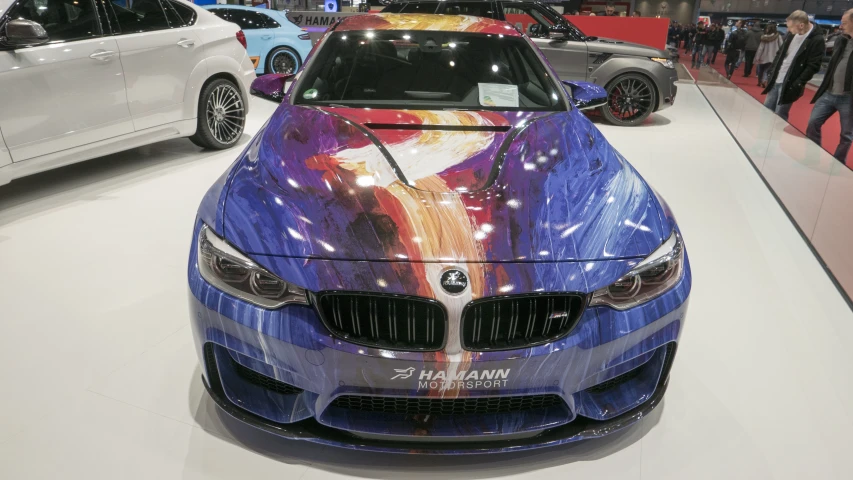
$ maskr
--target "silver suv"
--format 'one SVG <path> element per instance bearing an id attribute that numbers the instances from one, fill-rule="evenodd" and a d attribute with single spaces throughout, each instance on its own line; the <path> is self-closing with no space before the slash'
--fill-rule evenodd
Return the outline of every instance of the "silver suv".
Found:
<path id="1" fill-rule="evenodd" d="M 593 82 L 606 88 L 609 96 L 608 106 L 602 107 L 603 116 L 613 124 L 629 126 L 639 124 L 652 113 L 672 105 L 677 91 L 676 85 L 677 75 L 669 52 L 642 45 L 610 39 L 587 36 L 550 6 L 539 1 L 523 0 L 394 0 L 382 12 L 403 13 L 436 13 L 480 16 L 508 21 L 519 27 L 527 23 L 526 33 L 537 45 L 563 80 L 580 80 Z"/>

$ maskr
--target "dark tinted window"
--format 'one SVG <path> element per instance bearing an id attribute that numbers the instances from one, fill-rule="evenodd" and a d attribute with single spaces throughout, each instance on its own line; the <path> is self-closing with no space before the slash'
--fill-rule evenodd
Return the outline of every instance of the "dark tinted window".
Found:
<path id="1" fill-rule="evenodd" d="M 439 2 L 419 2 L 415 3 L 402 3 L 389 5 L 382 10 L 382 12 L 399 13 L 414 13 L 431 14 L 438 13 Z"/>
<path id="2" fill-rule="evenodd" d="M 532 6 L 520 4 L 504 4 L 503 8 L 506 21 L 514 25 L 521 30 L 526 23 L 527 27 L 525 33 L 532 37 L 542 37 L 547 36 L 548 32 L 555 23 Z"/>
<path id="3" fill-rule="evenodd" d="M 227 21 L 231 21 L 230 16 L 230 11 L 227 9 L 210 9 L 207 11 L 209 11 L 218 17 L 223 19 Z"/>
<path id="4" fill-rule="evenodd" d="M 491 18 L 499 19 L 499 14 L 495 10 L 495 4 L 491 2 L 473 2 L 469 3 L 461 2 L 452 2 L 446 4 L 444 14 L 467 15 Z"/>
<path id="5" fill-rule="evenodd" d="M 96 12 L 92 0 L 24 0 L 13 7 L 9 13 L 9 18 L 30 20 L 41 24 L 47 32 L 51 42 L 60 41 L 70 41 L 88 38 L 100 35 L 100 31 Z"/>
<path id="6" fill-rule="evenodd" d="M 557 85 L 548 74 L 531 46 L 523 38 L 453 32 L 423 31 L 404 32 L 400 31 L 368 32 L 348 31 L 334 33 L 317 53 L 316 59 L 300 81 L 295 102 L 303 104 L 341 105 L 376 108 L 414 108 L 433 109 L 452 108 L 506 110 L 564 110 Z"/>
<path id="7" fill-rule="evenodd" d="M 167 29 L 170 27 L 165 12 L 160 4 L 159 0 L 112 0 L 113 6 L 121 32 L 124 34 L 153 31 Z"/>
<path id="8" fill-rule="evenodd" d="M 185 26 L 194 24 L 196 15 L 193 9 L 185 5 L 183 5 L 181 1 L 168 0 L 164 0 L 163 5 L 166 11 L 169 22 L 173 27 L 178 26 Z"/>
<path id="9" fill-rule="evenodd" d="M 546 4 L 503 3 L 503 13 L 507 22 L 514 24 L 517 28 L 521 28 L 522 22 L 529 24 L 526 33 L 536 37 L 546 37 L 549 32 L 556 27 L 568 34 L 570 40 L 581 41 L 585 40 L 586 36 L 576 27 L 564 17 L 548 5 Z M 532 29 L 529 27 L 539 25 Z"/>
<path id="10" fill-rule="evenodd" d="M 262 28 L 279 28 L 281 25 L 275 20 L 271 17 L 265 14 L 258 14 L 265 19 L 265 26 Z"/>
<path id="11" fill-rule="evenodd" d="M 243 30 L 266 28 L 278 28 L 280 25 L 269 17 L 263 14 L 255 12 L 236 9 L 230 10 L 230 17 L 228 20 L 238 25 Z"/>

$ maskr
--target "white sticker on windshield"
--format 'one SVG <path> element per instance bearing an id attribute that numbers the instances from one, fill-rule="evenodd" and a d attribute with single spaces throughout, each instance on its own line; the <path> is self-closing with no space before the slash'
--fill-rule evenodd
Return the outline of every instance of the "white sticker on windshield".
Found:
<path id="1" fill-rule="evenodd" d="M 518 86 L 512 85 L 487 83 L 478 83 L 480 105 L 490 107 L 519 107 L 519 102 Z"/>

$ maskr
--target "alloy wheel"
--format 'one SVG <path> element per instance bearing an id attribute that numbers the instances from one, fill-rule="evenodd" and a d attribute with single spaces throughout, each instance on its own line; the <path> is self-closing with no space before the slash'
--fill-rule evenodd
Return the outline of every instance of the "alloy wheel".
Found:
<path id="1" fill-rule="evenodd" d="M 292 53 L 285 50 L 276 53 L 271 62 L 273 73 L 286 74 L 295 74 L 298 67 L 297 62 Z"/>
<path id="2" fill-rule="evenodd" d="M 631 122 L 645 117 L 652 111 L 654 95 L 651 87 L 648 82 L 642 79 L 633 76 L 624 78 L 612 87 L 607 108 L 616 120 L 622 122 Z"/>
<path id="3" fill-rule="evenodd" d="M 233 85 L 227 84 L 220 84 L 212 91 L 208 97 L 206 108 L 207 123 L 211 134 L 218 142 L 228 145 L 236 142 L 242 133 L 245 117 L 243 101 L 239 93 Z"/>

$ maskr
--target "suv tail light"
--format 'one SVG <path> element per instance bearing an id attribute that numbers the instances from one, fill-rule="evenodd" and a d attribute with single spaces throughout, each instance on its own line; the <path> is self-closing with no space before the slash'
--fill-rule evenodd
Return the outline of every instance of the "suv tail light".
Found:
<path id="1" fill-rule="evenodd" d="M 236 33 L 236 37 L 240 44 L 245 48 L 247 48 L 247 43 L 245 35 L 243 31 L 241 30 L 240 30 Z"/>

